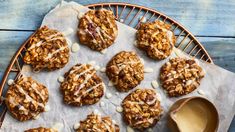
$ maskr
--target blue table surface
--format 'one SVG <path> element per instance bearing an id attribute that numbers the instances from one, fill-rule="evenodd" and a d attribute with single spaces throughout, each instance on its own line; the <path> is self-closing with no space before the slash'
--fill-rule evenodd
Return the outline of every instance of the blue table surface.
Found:
<path id="1" fill-rule="evenodd" d="M 112 0 L 73 0 L 79 3 L 85 5 L 94 3 L 109 2 L 128 2 L 128 3 L 140 5 L 152 8 L 165 14 L 179 22 L 192 32 L 204 46 L 211 56 L 215 64 L 220 66 L 230 71 L 235 72 L 235 0 L 163 0 L 129 0 L 131 1 L 119 0 L 114 1 Z M 0 0 L 0 80 L 4 72 L 9 63 L 10 60 L 16 51 L 19 47 L 29 36 L 29 35 L 39 27 L 44 16 L 48 12 L 61 2 L 61 0 L 17 0 Z M 229 132 L 235 131 L 235 119 L 231 124 Z"/>

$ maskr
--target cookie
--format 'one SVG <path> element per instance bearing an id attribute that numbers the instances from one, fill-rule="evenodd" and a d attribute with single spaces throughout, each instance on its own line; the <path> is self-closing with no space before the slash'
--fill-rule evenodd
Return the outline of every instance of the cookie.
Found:
<path id="1" fill-rule="evenodd" d="M 34 128 L 23 131 L 25 132 L 57 132 L 59 131 L 49 128 L 37 127 L 39 128 Z"/>
<path id="2" fill-rule="evenodd" d="M 141 49 L 146 52 L 148 56 L 152 58 L 157 60 L 161 60 L 164 59 L 170 55 L 172 51 L 175 44 L 175 38 L 174 34 L 170 29 L 171 26 L 161 21 L 156 21 L 154 22 L 142 23 L 139 28 L 136 35 L 137 41 L 137 46 L 140 50 Z"/>
<path id="3" fill-rule="evenodd" d="M 188 94 L 194 90 L 200 85 L 200 81 L 204 76 L 205 73 L 204 72 L 202 68 L 197 64 L 195 60 L 182 58 L 177 57 L 177 58 L 170 59 L 169 62 L 165 63 L 161 68 L 160 73 L 160 79 L 162 87 L 165 89 L 170 97 L 175 97 L 184 95 Z"/>
<path id="4" fill-rule="evenodd" d="M 21 77 L 23 78 L 19 78 L 15 83 L 10 86 L 6 94 L 6 97 L 5 102 L 8 109 L 13 116 L 15 118 L 19 120 L 20 121 L 25 121 L 34 118 L 38 117 L 39 114 L 45 111 L 45 106 L 48 101 L 49 97 L 47 88 L 43 85 L 34 80 L 30 77 Z"/>
<path id="5" fill-rule="evenodd" d="M 112 11 L 109 11 L 105 9 L 100 9 L 102 10 L 91 10 L 87 12 L 80 18 L 79 22 L 77 35 L 78 35 L 80 43 L 84 44 L 85 45 L 94 50 L 99 51 L 103 50 L 107 48 L 113 44 L 117 36 L 118 32 L 118 30 L 114 15 Z"/>
<path id="6" fill-rule="evenodd" d="M 36 32 L 30 39 L 26 45 L 26 51 L 25 55 L 23 59 L 26 64 L 28 64 L 32 65 L 34 71 L 39 71 L 43 69 L 52 70 L 58 69 L 63 67 L 68 63 L 69 59 L 69 50 L 67 42 L 63 34 L 58 31 L 53 29 L 50 29 L 46 26 L 44 26 L 39 29 Z"/>
<path id="7" fill-rule="evenodd" d="M 162 111 L 162 109 L 160 105 L 160 102 L 157 97 L 156 92 L 152 89 L 137 89 L 131 93 L 126 97 L 125 98 L 122 103 L 124 120 L 125 120 L 126 123 L 133 128 L 141 130 L 143 130 L 150 127 L 153 127 L 160 119 Z"/>
<path id="8" fill-rule="evenodd" d="M 65 78 L 64 82 L 62 82 L 60 87 L 63 94 L 64 101 L 65 103 L 77 106 L 88 105 L 97 103 L 100 100 L 104 93 L 105 87 L 104 83 L 103 82 L 100 77 L 96 74 L 96 71 L 92 65 L 88 64 L 78 64 L 74 66 L 66 73 L 65 72 L 64 78 Z"/>
<path id="9" fill-rule="evenodd" d="M 110 117 L 102 117 L 99 115 L 92 113 L 89 115 L 88 115 L 86 119 L 82 121 L 80 121 L 80 125 L 78 129 L 74 130 L 77 132 L 119 132 L 120 130 L 118 125 L 113 121 L 112 121 Z"/>
<path id="10" fill-rule="evenodd" d="M 106 67 L 106 73 L 111 82 L 113 82 L 114 86 L 120 91 L 125 92 L 130 90 L 137 86 L 144 78 L 144 66 L 141 61 L 140 59 L 135 52 L 131 51 L 132 52 L 125 51 L 121 51 L 112 58 L 108 63 Z"/>

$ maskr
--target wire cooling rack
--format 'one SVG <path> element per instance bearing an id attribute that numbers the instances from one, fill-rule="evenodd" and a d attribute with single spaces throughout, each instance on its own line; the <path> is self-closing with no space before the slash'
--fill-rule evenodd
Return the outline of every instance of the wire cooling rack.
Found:
<path id="1" fill-rule="evenodd" d="M 156 10 L 141 6 L 124 3 L 99 3 L 97 4 L 93 4 L 87 5 L 88 8 L 96 10 L 98 9 L 105 8 L 112 11 L 114 13 L 116 20 L 132 27 L 138 29 L 139 26 L 141 22 L 145 22 L 159 20 L 163 21 L 171 25 L 171 29 L 174 33 L 176 36 L 176 43 L 175 47 L 180 49 L 186 53 L 201 60 L 203 60 L 209 63 L 213 63 L 212 59 L 211 58 L 203 46 L 196 38 L 192 33 L 191 33 L 184 27 L 181 24 L 169 17 L 164 14 L 157 11 Z M 21 46 L 17 51 L 11 60 L 5 72 L 1 82 L 0 85 L 0 95 L 3 96 L 7 89 L 6 80 L 7 82 L 8 78 L 12 78 L 16 79 L 21 76 L 20 72 L 24 63 L 23 62 L 23 56 L 26 50 L 25 46 L 29 40 L 28 38 Z M 0 102 L 1 103 L 0 108 L 0 127 L 4 119 L 4 117 L 7 111 L 7 109 L 4 103 Z M 33 33 L 29 38 L 34 35 Z"/>

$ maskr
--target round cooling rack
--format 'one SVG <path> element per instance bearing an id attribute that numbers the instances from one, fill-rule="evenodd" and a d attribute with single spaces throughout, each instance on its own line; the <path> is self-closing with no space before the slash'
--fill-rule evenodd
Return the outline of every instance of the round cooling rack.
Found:
<path id="1" fill-rule="evenodd" d="M 124 3 L 100 3 L 96 4 L 93 4 L 87 5 L 88 8 L 96 10 L 98 9 L 105 8 L 109 10 L 113 11 L 114 14 L 117 21 L 118 21 L 134 28 L 138 29 L 139 26 L 141 22 L 146 22 L 151 21 L 160 20 L 171 25 L 171 29 L 174 33 L 176 36 L 176 43 L 175 47 L 182 50 L 183 51 L 188 54 L 201 60 L 203 60 L 209 63 L 213 63 L 212 59 L 211 58 L 203 46 L 196 38 L 196 37 L 180 24 L 171 18 L 153 9 L 141 6 Z M 5 72 L 0 85 L 0 95 L 4 95 L 7 89 L 7 85 L 6 82 L 9 78 L 13 78 L 15 79 L 22 75 L 20 74 L 23 64 L 24 66 L 23 60 L 23 56 L 26 50 L 25 46 L 29 40 L 28 38 L 21 46 L 15 54 L 11 60 Z M 7 109 L 3 101 L 0 101 L 0 127 L 2 123 L 6 112 L 7 112 Z M 34 35 L 33 33 L 29 38 Z"/>

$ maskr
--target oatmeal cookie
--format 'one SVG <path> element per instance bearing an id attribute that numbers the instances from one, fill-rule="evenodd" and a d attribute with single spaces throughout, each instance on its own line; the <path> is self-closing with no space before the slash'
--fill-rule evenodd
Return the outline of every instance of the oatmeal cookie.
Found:
<path id="1" fill-rule="evenodd" d="M 59 131 L 49 128 L 37 127 L 39 128 L 34 128 L 23 131 L 25 132 L 57 132 Z"/>
<path id="2" fill-rule="evenodd" d="M 45 106 L 48 101 L 49 97 L 47 88 L 43 85 L 34 80 L 30 77 L 23 77 L 19 79 L 15 82 L 15 83 L 10 86 L 6 94 L 6 97 L 5 102 L 8 109 L 13 116 L 15 118 L 19 120 L 20 121 L 25 121 L 34 118 L 36 118 L 40 113 L 45 111 Z"/>
<path id="3" fill-rule="evenodd" d="M 64 75 L 65 81 L 61 83 L 61 90 L 63 94 L 65 103 L 77 106 L 88 105 L 97 103 L 100 100 L 104 93 L 105 87 L 104 83 L 103 82 L 100 77 L 96 74 L 96 71 L 92 65 L 86 64 L 78 64 L 74 66 Z"/>
<path id="4" fill-rule="evenodd" d="M 69 50 L 67 42 L 63 34 L 56 30 L 50 29 L 46 26 L 44 26 L 39 29 L 36 32 L 30 39 L 26 45 L 26 51 L 23 61 L 27 64 L 33 65 L 32 66 L 34 71 L 39 71 L 43 69 L 52 70 L 58 69 L 63 67 L 68 63 L 69 59 Z"/>
<path id="5" fill-rule="evenodd" d="M 99 115 L 93 113 L 89 115 L 88 115 L 86 119 L 82 121 L 80 121 L 80 125 L 78 129 L 74 130 L 77 132 L 119 132 L 120 130 L 118 125 L 113 121 L 112 121 L 110 117 L 102 117 Z"/>
<path id="6" fill-rule="evenodd" d="M 117 36 L 118 32 L 118 30 L 113 12 L 105 9 L 100 9 L 102 10 L 91 10 L 84 14 L 79 21 L 78 30 L 77 34 L 79 38 L 79 40 L 82 44 L 86 45 L 90 48 L 97 51 L 100 51 L 107 48 L 113 44 Z"/>
<path id="7" fill-rule="evenodd" d="M 117 89 L 118 90 L 124 92 L 128 91 L 132 89 L 138 85 L 144 78 L 144 66 L 135 52 L 133 52 L 121 51 L 112 58 L 108 63 L 106 67 L 106 73 L 111 82 L 113 82 L 113 83 Z"/>
<path id="8" fill-rule="evenodd" d="M 156 92 L 152 89 L 138 89 L 128 95 L 123 101 L 122 103 L 124 119 L 128 125 L 134 128 L 141 130 L 143 130 L 150 127 L 153 127 L 160 119 L 162 111 L 162 109 L 160 105 L 160 102 L 157 97 Z"/>
<path id="9" fill-rule="evenodd" d="M 139 28 L 136 35 L 137 41 L 137 47 L 145 51 L 149 57 L 150 57 L 154 59 L 160 60 L 164 59 L 170 55 L 172 51 L 175 44 L 175 38 L 174 34 L 170 29 L 171 26 L 161 21 L 156 21 L 154 22 L 142 23 Z"/>
<path id="10" fill-rule="evenodd" d="M 160 79 L 162 87 L 166 90 L 169 96 L 173 97 L 185 95 L 191 92 L 197 88 L 200 84 L 200 80 L 203 78 L 205 73 L 204 72 L 202 68 L 197 64 L 195 60 L 191 59 L 186 59 L 177 57 L 177 58 L 170 59 L 169 62 L 165 63 L 162 67 L 160 73 Z"/>

